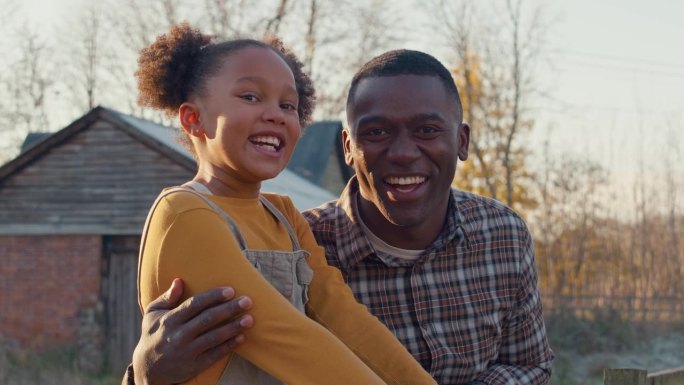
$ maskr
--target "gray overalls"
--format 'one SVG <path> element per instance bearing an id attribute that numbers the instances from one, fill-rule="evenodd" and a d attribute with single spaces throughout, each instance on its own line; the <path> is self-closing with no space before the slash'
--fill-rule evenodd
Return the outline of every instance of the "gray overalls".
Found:
<path id="1" fill-rule="evenodd" d="M 170 194 L 180 192 L 191 193 L 199 197 L 216 212 L 224 218 L 244 255 L 264 277 L 274 287 L 297 308 L 300 312 L 304 313 L 307 300 L 307 290 L 313 276 L 313 271 L 307 263 L 308 252 L 301 249 L 296 234 L 283 214 L 261 195 L 259 199 L 263 205 L 287 230 L 292 243 L 293 252 L 277 250 L 252 250 L 247 248 L 246 243 L 238 227 L 229 215 L 209 199 L 198 193 L 199 192 L 211 195 L 210 191 L 204 186 L 191 180 L 181 187 L 171 188 L 165 191 L 157 198 L 150 211 L 150 215 L 160 200 Z M 218 385 L 237 385 L 241 384 L 258 385 L 283 385 L 281 381 L 265 372 L 237 354 L 232 354 L 230 361 L 219 380 Z M 141 258 L 150 217 L 149 215 L 142 234 L 140 257 Z"/>

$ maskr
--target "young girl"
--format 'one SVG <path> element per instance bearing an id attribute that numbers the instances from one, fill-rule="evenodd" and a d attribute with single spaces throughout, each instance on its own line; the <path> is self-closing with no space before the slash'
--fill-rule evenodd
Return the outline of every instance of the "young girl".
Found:
<path id="1" fill-rule="evenodd" d="M 212 43 L 211 38 L 182 23 L 141 51 L 137 72 L 141 104 L 163 110 L 170 115 L 177 114 L 187 143 L 197 158 L 198 170 L 194 179 L 183 186 L 164 190 L 151 209 L 142 239 L 139 267 L 139 298 L 142 309 L 161 294 L 177 276 L 184 279 L 186 298 L 213 287 L 229 285 L 236 289 L 236 295 L 247 295 L 254 300 L 255 325 L 245 333 L 246 341 L 228 358 L 221 360 L 189 382 L 193 384 L 381 384 L 385 383 L 430 384 L 435 383 L 389 331 L 361 305 L 357 303 L 337 270 L 327 265 L 323 249 L 317 246 L 307 223 L 287 196 L 260 193 L 260 182 L 274 177 L 284 169 L 313 108 L 314 92 L 311 81 L 302 71 L 302 63 L 278 41 L 266 42 L 244 39 Z"/>

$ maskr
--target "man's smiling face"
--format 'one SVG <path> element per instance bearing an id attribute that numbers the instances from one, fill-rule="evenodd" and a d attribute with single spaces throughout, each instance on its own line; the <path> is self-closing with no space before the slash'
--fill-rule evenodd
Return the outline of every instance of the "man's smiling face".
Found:
<path id="1" fill-rule="evenodd" d="M 361 207 L 365 219 L 378 224 L 379 216 L 394 225 L 404 227 L 418 226 L 432 220 L 443 221 L 458 159 L 466 160 L 469 137 L 469 127 L 461 124 L 462 119 L 457 100 L 446 89 L 438 77 L 419 75 L 399 75 L 363 78 L 357 85 L 347 111 L 349 131 L 344 133 L 344 145 L 346 161 L 355 168 L 362 197 Z"/>

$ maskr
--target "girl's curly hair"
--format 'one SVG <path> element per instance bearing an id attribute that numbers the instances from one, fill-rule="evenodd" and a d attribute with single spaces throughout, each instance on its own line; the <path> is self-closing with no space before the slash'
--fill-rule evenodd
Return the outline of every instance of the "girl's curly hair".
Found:
<path id="1" fill-rule="evenodd" d="M 298 109 L 299 120 L 302 128 L 309 124 L 315 103 L 315 91 L 312 80 L 303 70 L 303 64 L 292 51 L 287 48 L 279 38 L 272 36 L 263 40 L 245 39 L 236 39 L 213 43 L 214 36 L 204 34 L 187 23 L 180 23 L 172 27 L 168 34 L 159 35 L 149 47 L 141 49 L 138 61 L 138 68 L 135 73 L 138 80 L 139 97 L 138 101 L 139 105 L 162 110 L 170 116 L 176 115 L 181 104 L 185 102 L 193 95 L 202 95 L 205 91 L 206 81 L 221 68 L 222 60 L 227 56 L 247 47 L 260 47 L 269 49 L 276 53 L 287 63 L 293 74 L 299 98 Z"/>

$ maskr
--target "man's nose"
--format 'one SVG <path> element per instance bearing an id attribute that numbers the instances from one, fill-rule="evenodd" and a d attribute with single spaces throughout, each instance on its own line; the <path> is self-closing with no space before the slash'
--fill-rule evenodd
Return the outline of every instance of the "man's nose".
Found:
<path id="1" fill-rule="evenodd" d="M 408 132 L 399 132 L 390 143 L 389 148 L 387 152 L 387 156 L 390 161 L 404 164 L 413 162 L 421 156 L 421 152 L 414 138 Z"/>

